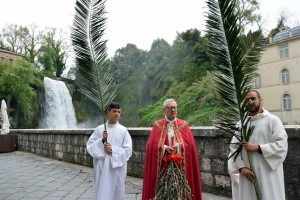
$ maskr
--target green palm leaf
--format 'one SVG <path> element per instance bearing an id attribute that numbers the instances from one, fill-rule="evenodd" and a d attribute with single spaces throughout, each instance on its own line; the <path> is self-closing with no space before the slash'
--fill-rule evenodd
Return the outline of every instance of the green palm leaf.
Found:
<path id="1" fill-rule="evenodd" d="M 261 52 L 263 49 L 264 42 L 262 34 L 258 31 L 253 33 L 249 32 L 247 36 L 241 35 L 241 28 L 238 24 L 238 16 L 235 11 L 236 6 L 234 0 L 208 0 L 207 3 L 209 10 L 207 21 L 207 31 L 209 38 L 209 53 L 213 61 L 215 70 L 214 71 L 217 92 L 222 97 L 223 114 L 217 117 L 216 126 L 222 130 L 234 135 L 236 131 L 241 131 L 241 141 L 249 138 L 248 132 L 250 127 L 249 125 L 248 112 L 248 103 L 244 101 L 245 97 L 251 88 L 254 79 L 254 75 L 257 69 L 257 65 L 261 56 Z M 243 126 L 241 130 L 235 125 L 239 120 Z"/>
<path id="2" fill-rule="evenodd" d="M 108 63 L 107 56 L 106 40 L 102 39 L 104 34 L 106 19 L 104 15 L 106 15 L 104 1 L 100 0 L 76 0 L 75 13 L 73 25 L 71 32 L 72 43 L 74 48 L 77 71 L 77 80 L 81 93 L 97 105 L 99 109 L 103 112 L 104 120 L 105 125 L 105 111 L 109 103 L 114 99 L 118 92 L 118 89 Z"/>
<path id="3" fill-rule="evenodd" d="M 217 116 L 215 125 L 221 130 L 236 136 L 239 141 L 248 141 L 254 129 L 254 128 L 250 123 L 250 118 L 248 118 L 248 102 L 244 101 L 245 98 L 252 86 L 258 62 L 259 62 L 264 45 L 264 40 L 260 31 L 253 32 L 249 32 L 246 36 L 241 34 L 242 30 L 238 22 L 239 20 L 237 13 L 236 0 L 208 0 L 207 3 L 209 10 L 207 18 L 207 31 L 209 39 L 209 53 L 212 59 L 215 70 L 214 71 L 216 85 L 216 89 L 222 100 L 222 105 L 223 109 L 221 115 Z M 236 157 L 242 152 L 242 147 L 241 143 L 239 147 L 231 156 Z M 257 186 L 255 183 L 255 186 L 258 200 L 259 196 Z M 237 122 L 240 122 L 241 126 L 236 126 Z M 236 135 L 237 131 L 241 133 L 240 136 Z"/>

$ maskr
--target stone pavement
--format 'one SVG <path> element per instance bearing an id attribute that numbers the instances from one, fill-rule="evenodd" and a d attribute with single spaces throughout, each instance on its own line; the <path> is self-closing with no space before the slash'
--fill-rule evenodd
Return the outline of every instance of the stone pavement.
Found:
<path id="1" fill-rule="evenodd" d="M 29 153 L 18 151 L 8 153 L 0 153 L 0 199 L 3 200 L 90 200 L 94 199 L 93 174 L 93 169 L 89 167 L 63 162 L 42 157 Z M 141 198 L 142 179 L 128 176 L 126 180 L 126 189 L 125 200 L 140 200 Z M 203 200 L 229 200 L 230 198 L 214 195 L 207 193 L 203 193 Z"/>

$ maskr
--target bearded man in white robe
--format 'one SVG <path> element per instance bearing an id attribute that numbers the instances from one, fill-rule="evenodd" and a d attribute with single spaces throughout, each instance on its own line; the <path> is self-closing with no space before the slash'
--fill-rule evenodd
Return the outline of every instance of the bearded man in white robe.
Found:
<path id="1" fill-rule="evenodd" d="M 251 90 L 247 95 L 245 100 L 250 102 L 250 110 L 249 110 L 251 125 L 255 127 L 253 132 L 248 142 L 243 142 L 243 149 L 241 153 L 234 162 L 236 169 L 240 171 L 239 182 L 239 187 L 238 191 L 239 195 L 239 200 L 256 200 L 256 195 L 253 182 L 256 181 L 260 192 L 261 200 L 285 200 L 284 174 L 283 169 L 283 163 L 286 157 L 288 148 L 288 143 L 287 141 L 288 137 L 280 119 L 263 108 L 261 106 L 262 100 L 259 93 L 255 90 Z M 250 171 L 249 163 L 246 151 L 251 152 L 251 154 L 254 172 Z M 231 150 L 237 149 L 238 145 L 231 144 Z M 239 142 L 234 136 L 232 142 Z"/>
<path id="2" fill-rule="evenodd" d="M 118 123 L 121 113 L 121 106 L 117 103 L 111 103 L 108 107 L 107 116 L 108 114 L 108 120 L 106 123 L 106 130 L 104 124 L 97 127 L 87 142 L 87 150 L 89 154 L 93 157 L 94 175 L 94 180 L 97 200 L 120 200 L 124 199 L 125 189 L 125 182 L 127 171 L 127 162 L 132 154 L 132 140 L 130 135 L 126 128 Z"/>

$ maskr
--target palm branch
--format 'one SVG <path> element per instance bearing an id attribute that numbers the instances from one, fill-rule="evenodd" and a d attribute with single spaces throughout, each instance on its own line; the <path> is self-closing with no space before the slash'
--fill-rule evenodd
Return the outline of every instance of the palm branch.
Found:
<path id="1" fill-rule="evenodd" d="M 106 40 L 102 40 L 104 35 L 106 19 L 104 15 L 106 15 L 104 1 L 100 0 L 76 0 L 75 13 L 73 25 L 71 32 L 71 38 L 74 49 L 78 83 L 80 90 L 84 96 L 97 105 L 97 106 L 103 114 L 104 118 L 104 126 L 105 124 L 105 111 L 108 105 L 115 97 L 118 91 L 112 72 L 111 72 L 107 58 L 107 53 Z"/>
<path id="2" fill-rule="evenodd" d="M 220 130 L 235 136 L 240 142 L 244 141 L 248 141 L 254 129 L 249 120 L 248 114 L 249 103 L 244 100 L 251 88 L 253 84 L 254 77 L 264 44 L 264 40 L 261 31 L 250 32 L 246 35 L 242 35 L 241 28 L 238 22 L 239 20 L 236 10 L 236 0 L 208 0 L 207 3 L 209 9 L 207 19 L 207 31 L 209 39 L 209 45 L 208 49 L 214 65 L 214 73 L 216 84 L 216 89 L 222 100 L 222 114 L 217 117 L 215 124 Z M 236 158 L 241 152 L 243 147 L 239 143 L 239 148 L 230 156 Z M 249 159 L 251 171 L 253 169 L 250 158 Z M 259 199 L 258 189 L 256 185 L 257 197 Z M 240 122 L 241 126 L 237 126 L 237 122 Z M 237 136 L 236 132 L 242 133 Z"/>

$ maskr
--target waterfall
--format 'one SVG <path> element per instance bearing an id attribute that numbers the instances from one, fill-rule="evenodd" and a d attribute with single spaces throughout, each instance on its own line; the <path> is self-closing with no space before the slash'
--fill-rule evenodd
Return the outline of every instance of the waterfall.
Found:
<path id="1" fill-rule="evenodd" d="M 75 112 L 73 107 L 72 100 L 70 93 L 64 82 L 55 80 L 45 77 L 44 79 L 45 97 L 45 101 L 43 107 L 43 113 L 39 123 L 39 128 L 50 129 L 61 129 L 76 128 L 76 121 Z"/>

